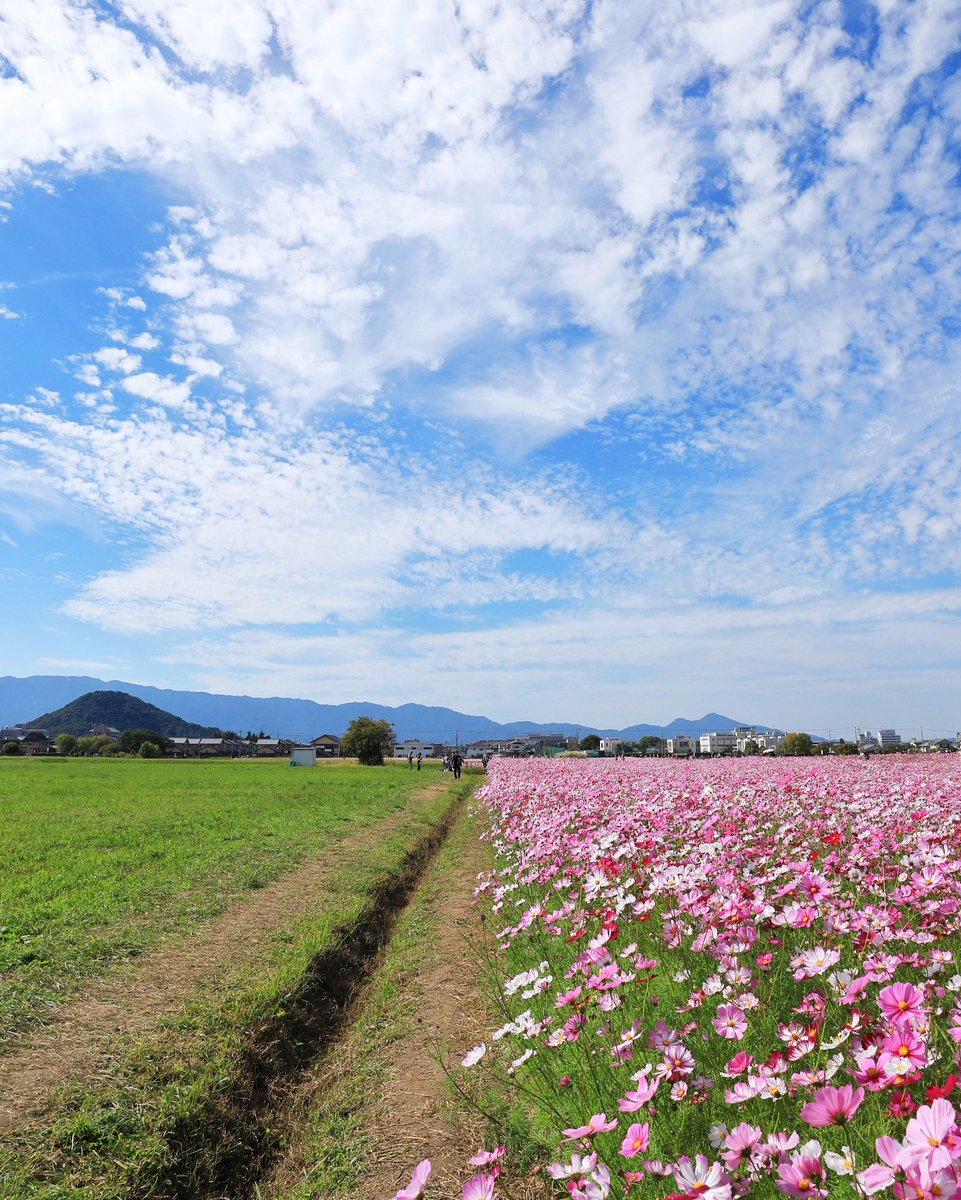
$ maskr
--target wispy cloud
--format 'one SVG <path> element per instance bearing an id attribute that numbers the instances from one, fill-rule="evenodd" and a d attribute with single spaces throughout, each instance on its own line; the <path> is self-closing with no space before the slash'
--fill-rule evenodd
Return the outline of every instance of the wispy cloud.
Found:
<path id="1" fill-rule="evenodd" d="M 196 5 L 125 0 L 117 14 L 48 0 L 17 8 L 0 29 L 0 49 L 14 70 L 0 84 L 13 117 L 0 146 L 0 169 L 12 188 L 120 168 L 144 172 L 178 193 L 139 278 L 101 289 L 100 349 L 63 348 L 77 390 L 6 404 L 1 446 L 11 467 L 139 540 L 124 562 L 93 566 L 64 611 L 122 632 L 266 629 L 263 672 L 284 671 L 282 627 L 322 626 L 315 653 L 388 679 L 396 650 L 368 627 L 388 628 L 429 661 L 470 658 L 473 678 L 506 697 L 512 679 L 548 699 L 553 677 L 609 663 L 605 696 L 627 698 L 617 667 L 666 689 L 703 629 L 719 628 L 742 655 L 735 663 L 700 645 L 691 690 L 778 672 L 824 676 L 828 658 L 855 666 L 868 647 L 843 614 L 880 604 L 871 627 L 916 648 L 922 675 L 957 619 L 941 585 L 961 569 L 957 411 L 961 307 L 958 193 L 961 15 L 953 4 L 645 3 L 306 5 L 264 0 Z M 815 641 L 788 666 L 781 641 L 799 622 Z M 627 637 L 645 653 L 610 654 Z"/>

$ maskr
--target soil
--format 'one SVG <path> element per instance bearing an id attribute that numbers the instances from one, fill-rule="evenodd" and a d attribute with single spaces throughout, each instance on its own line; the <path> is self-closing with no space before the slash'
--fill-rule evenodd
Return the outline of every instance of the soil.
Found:
<path id="1" fill-rule="evenodd" d="M 406 979 L 406 993 L 414 998 L 417 1014 L 412 1031 L 390 1043 L 388 1071 L 365 1113 L 365 1133 L 374 1151 L 374 1163 L 353 1194 L 357 1200 L 386 1200 L 409 1182 L 411 1171 L 423 1158 L 430 1158 L 433 1169 L 427 1195 L 442 1198 L 460 1196 L 462 1183 L 475 1171 L 466 1161 L 481 1145 L 483 1122 L 465 1115 L 448 1088 L 441 1058 L 445 1048 L 459 1057 L 484 1037 L 486 1011 L 479 988 L 481 965 L 472 943 L 478 923 L 472 900 L 477 873 L 489 865 L 486 852 L 478 841 L 468 840 L 463 857 L 441 877 L 444 886 L 429 890 L 425 910 L 436 939 L 416 977 Z M 332 1076 L 351 1067 L 331 1060 L 320 1063 L 292 1100 L 288 1121 L 296 1127 L 299 1114 L 310 1108 L 312 1096 L 322 1095 Z M 263 1194 L 279 1196 L 294 1187 L 306 1168 L 296 1134 L 283 1160 L 274 1165 Z M 362 1023 L 366 999 L 363 991 L 356 999 L 357 1020 Z"/>
<path id="2" fill-rule="evenodd" d="M 470 1138 L 464 1115 L 456 1111 L 437 1052 L 446 1046 L 461 1056 L 484 1037 L 484 1011 L 478 995 L 479 963 L 469 941 L 478 922 L 471 901 L 477 873 L 489 864 L 479 844 L 474 842 L 449 878 L 450 890 L 435 897 L 434 910 L 440 912 L 436 950 L 428 967 L 412 984 L 420 1000 L 416 1031 L 394 1043 L 391 1049 L 391 1069 L 382 1089 L 382 1100 L 368 1129 L 372 1144 L 379 1147 L 377 1167 L 363 1187 L 363 1197 L 390 1197 L 409 1181 L 411 1169 L 426 1156 L 432 1160 L 431 1195 L 443 1197 L 460 1195 L 460 1185 L 473 1170 L 465 1161 L 481 1144 Z"/>
<path id="3" fill-rule="evenodd" d="M 127 1044 L 179 1010 L 200 985 L 216 981 L 243 948 L 245 959 L 265 947 L 276 930 L 310 909 L 316 896 L 342 867 L 343 857 L 370 844 L 371 839 L 389 833 L 406 819 L 401 810 L 373 827 L 338 843 L 341 853 L 317 855 L 295 870 L 235 902 L 205 926 L 184 939 L 169 944 L 106 977 L 90 982 L 45 1025 L 12 1042 L 0 1061 L 0 1132 L 19 1124 L 46 1106 L 51 1091 L 66 1083 L 90 1084 L 109 1072 L 111 1064 Z"/>

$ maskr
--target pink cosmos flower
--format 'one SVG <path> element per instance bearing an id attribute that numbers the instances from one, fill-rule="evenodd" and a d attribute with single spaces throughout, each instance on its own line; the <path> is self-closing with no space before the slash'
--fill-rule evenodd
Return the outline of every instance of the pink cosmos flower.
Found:
<path id="1" fill-rule="evenodd" d="M 889 1187 L 895 1181 L 895 1173 L 891 1168 L 880 1163 L 876 1163 L 857 1173 L 856 1179 L 863 1193 L 870 1196 Z"/>
<path id="2" fill-rule="evenodd" d="M 722 1037 L 735 1040 L 743 1038 L 748 1026 L 746 1015 L 740 1008 L 732 1004 L 721 1004 L 718 1008 L 716 1017 L 711 1021 L 714 1028 Z"/>
<path id="3" fill-rule="evenodd" d="M 741 1050 L 726 1063 L 724 1074 L 729 1077 L 734 1077 L 743 1073 L 751 1066 L 754 1061 L 753 1056 Z"/>
<path id="4" fill-rule="evenodd" d="M 728 1133 L 724 1140 L 725 1149 L 722 1153 L 721 1157 L 728 1169 L 733 1170 L 740 1166 L 745 1157 L 749 1157 L 761 1140 L 762 1132 L 760 1128 L 743 1122 Z"/>
<path id="5" fill-rule="evenodd" d="M 684 1045 L 676 1044 L 665 1047 L 663 1054 L 663 1065 L 669 1078 L 673 1080 L 693 1073 L 696 1066 L 696 1061 L 690 1051 Z"/>
<path id="6" fill-rule="evenodd" d="M 819 1156 L 800 1154 L 791 1154 L 790 1160 L 779 1163 L 776 1187 L 785 1194 L 794 1197 L 817 1198 L 821 1200 L 830 1194 L 824 1184 L 827 1174 Z"/>
<path id="7" fill-rule="evenodd" d="M 597 1152 L 593 1152 L 589 1155 L 572 1154 L 572 1158 L 570 1164 L 556 1163 L 549 1164 L 546 1169 L 549 1175 L 556 1180 L 570 1179 L 576 1176 L 589 1174 L 595 1170 L 598 1160 Z"/>
<path id="8" fill-rule="evenodd" d="M 791 966 L 795 968 L 793 977 L 797 980 L 803 980 L 821 974 L 840 961 L 841 956 L 839 951 L 820 946 L 802 951 L 791 959 Z"/>
<path id="9" fill-rule="evenodd" d="M 855 1069 L 848 1068 L 856 1083 L 863 1086 L 872 1091 L 880 1091 L 888 1085 L 888 1076 L 882 1069 L 873 1052 L 855 1057 Z"/>
<path id="10" fill-rule="evenodd" d="M 878 1003 L 885 1018 L 896 1026 L 911 1024 L 924 1018 L 924 993 L 920 988 L 910 982 L 895 982 L 882 989 L 878 997 Z"/>
<path id="11" fill-rule="evenodd" d="M 617 1120 L 607 1121 L 606 1113 L 602 1112 L 593 1115 L 587 1124 L 582 1126 L 569 1128 L 562 1131 L 566 1140 L 577 1140 L 581 1138 L 592 1137 L 599 1133 L 608 1131 L 617 1127 Z"/>
<path id="12" fill-rule="evenodd" d="M 659 1077 L 649 1082 L 646 1076 L 640 1076 L 638 1080 L 638 1086 L 636 1090 L 628 1091 L 624 1097 L 618 1100 L 618 1106 L 621 1112 L 630 1112 L 638 1110 L 648 1103 L 657 1090 L 660 1082 Z"/>
<path id="13" fill-rule="evenodd" d="M 916 1068 L 923 1068 L 927 1063 L 927 1048 L 910 1027 L 904 1026 L 887 1037 L 882 1044 L 882 1052 L 878 1063 L 889 1076 L 907 1073 Z"/>
<path id="14" fill-rule="evenodd" d="M 563 993 L 558 994 L 555 1001 L 555 1007 L 560 1008 L 573 1003 L 579 998 L 582 992 L 582 987 L 578 986 Z"/>
<path id="15" fill-rule="evenodd" d="M 415 1200 L 423 1194 L 423 1189 L 431 1175 L 432 1169 L 431 1161 L 424 1158 L 414 1169 L 409 1184 L 395 1193 L 393 1200 Z"/>
<path id="16" fill-rule="evenodd" d="M 903 1183 L 897 1181 L 893 1187 L 894 1194 L 900 1200 L 951 1200 L 959 1194 L 959 1182 L 957 1172 L 949 1167 L 934 1167 L 923 1161 L 907 1171 Z"/>
<path id="17" fill-rule="evenodd" d="M 630 1126 L 620 1148 L 620 1152 L 623 1157 L 632 1158 L 638 1154 L 647 1150 L 649 1139 L 650 1127 L 648 1122 L 642 1123 L 635 1123 Z"/>
<path id="18" fill-rule="evenodd" d="M 703 1200 L 731 1200 L 731 1189 L 730 1178 L 718 1163 L 710 1163 L 704 1155 L 697 1154 L 693 1163 L 688 1156 L 680 1156 L 674 1168 L 674 1176 L 678 1185 L 687 1195 L 699 1197 Z"/>
<path id="19" fill-rule="evenodd" d="M 868 977 L 865 975 L 852 980 L 847 986 L 841 998 L 841 1002 L 846 1005 L 852 1005 L 857 1003 L 864 995 L 870 982 Z"/>
<path id="20" fill-rule="evenodd" d="M 843 1124 L 854 1115 L 864 1100 L 865 1092 L 864 1087 L 858 1087 L 855 1091 L 850 1084 L 837 1087 L 829 1085 L 818 1090 L 814 1100 L 804 1105 L 801 1111 L 801 1118 L 812 1126 L 821 1127 L 837 1124 Z"/>
<path id="21" fill-rule="evenodd" d="M 496 1200 L 496 1177 L 492 1174 L 485 1172 L 479 1172 L 466 1182 L 463 1186 L 461 1200 Z"/>
<path id="22" fill-rule="evenodd" d="M 472 1067 L 485 1056 L 487 1048 L 485 1043 L 481 1043 L 468 1052 L 461 1061 L 461 1065 L 466 1068 Z"/>
<path id="23" fill-rule="evenodd" d="M 491 1151 L 484 1149 L 480 1150 L 468 1160 L 471 1165 L 482 1166 L 488 1166 L 499 1161 L 503 1157 L 506 1152 L 506 1147 L 499 1145 Z"/>
<path id="24" fill-rule="evenodd" d="M 961 1141 L 954 1107 L 948 1100 L 942 1098 L 919 1108 L 916 1115 L 908 1121 L 905 1136 L 905 1147 L 915 1161 L 923 1161 L 933 1168 L 949 1166 L 956 1154 L 961 1153 Z"/>

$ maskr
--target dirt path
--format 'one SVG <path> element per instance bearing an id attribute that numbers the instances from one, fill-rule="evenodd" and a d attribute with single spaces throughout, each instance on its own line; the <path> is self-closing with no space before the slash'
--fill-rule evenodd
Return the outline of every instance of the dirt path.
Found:
<path id="1" fill-rule="evenodd" d="M 42 1108 L 51 1090 L 67 1082 L 90 1083 L 109 1071 L 111 1063 L 127 1043 L 177 1011 L 201 983 L 214 980 L 242 955 L 247 959 L 266 946 L 277 928 L 311 910 L 316 898 L 343 868 L 345 858 L 361 855 L 373 840 L 392 834 L 409 816 L 403 808 L 371 827 L 336 843 L 337 855 L 318 854 L 293 871 L 237 901 L 203 927 L 103 979 L 91 981 L 54 1016 L 50 1024 L 23 1036 L 0 1060 L 0 1130 L 9 1129 Z M 441 782 L 426 789 L 424 795 L 443 790 Z"/>
<path id="2" fill-rule="evenodd" d="M 433 1169 L 431 1193 L 436 1196 L 456 1196 L 471 1169 L 465 1160 L 480 1144 L 470 1141 L 469 1120 L 455 1109 L 442 1066 L 435 1055 L 445 1046 L 460 1055 L 483 1038 L 487 1021 L 478 986 L 481 967 L 471 941 L 478 920 L 471 901 L 477 873 L 488 865 L 487 853 L 478 841 L 466 843 L 464 855 L 445 879 L 446 887 L 433 893 L 429 902 L 437 932 L 434 951 L 426 967 L 411 984 L 416 989 L 420 1013 L 416 1030 L 392 1045 L 390 1070 L 367 1131 L 373 1145 L 379 1146 L 376 1167 L 364 1184 L 363 1197 L 389 1197 L 407 1183 L 412 1167 L 425 1157 L 430 1157 Z"/>
<path id="3" fill-rule="evenodd" d="M 374 1054 L 387 1057 L 387 1067 L 363 1109 L 364 1136 L 372 1150 L 363 1178 L 352 1194 L 358 1200 L 383 1200 L 408 1182 L 413 1166 L 428 1156 L 434 1171 L 429 1193 L 438 1197 L 459 1196 L 462 1183 L 474 1169 L 465 1160 L 480 1145 L 482 1122 L 470 1118 L 454 1101 L 437 1053 L 447 1048 L 458 1057 L 483 1037 L 488 1020 L 479 984 L 482 967 L 474 940 L 479 922 L 472 901 L 477 873 L 489 865 L 487 852 L 476 837 L 465 837 L 462 825 L 457 826 L 438 859 L 438 867 L 422 885 L 413 903 L 427 928 L 428 950 L 421 956 L 416 973 L 401 978 L 405 998 L 417 1012 L 408 1029 Z M 338 1087 L 341 1077 L 357 1070 L 357 1057 L 365 1053 L 357 1032 L 376 1021 L 379 979 L 375 973 L 357 1000 L 353 1035 L 316 1068 L 293 1099 L 286 1120 L 296 1130 L 317 1098 Z M 287 1152 L 263 1182 L 261 1194 L 274 1200 L 296 1190 L 299 1182 L 310 1175 L 309 1155 L 295 1132 Z"/>

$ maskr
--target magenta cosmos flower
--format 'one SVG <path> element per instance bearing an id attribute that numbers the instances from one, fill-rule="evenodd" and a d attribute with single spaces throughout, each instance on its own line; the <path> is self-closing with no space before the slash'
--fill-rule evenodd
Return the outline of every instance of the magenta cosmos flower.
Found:
<path id="1" fill-rule="evenodd" d="M 816 1198 L 820 1199 L 828 1196 L 828 1192 L 824 1184 L 826 1176 L 825 1169 L 819 1157 L 810 1155 L 793 1154 L 788 1162 L 782 1162 L 778 1168 L 779 1177 L 776 1183 L 777 1188 L 786 1195 L 797 1197 Z"/>
<path id="2" fill-rule="evenodd" d="M 903 1027 L 887 1037 L 882 1043 L 879 1063 L 889 1076 L 925 1067 L 928 1058 L 926 1045 L 909 1027 Z"/>
<path id="3" fill-rule="evenodd" d="M 812 1126 L 821 1127 L 837 1124 L 843 1124 L 853 1116 L 864 1100 L 865 1092 L 863 1086 L 854 1090 L 850 1084 L 837 1087 L 828 1085 L 819 1089 L 813 1100 L 803 1106 L 801 1113 L 802 1119 Z"/>
<path id="4" fill-rule="evenodd" d="M 913 1023 L 924 1017 L 924 993 L 920 988 L 910 982 L 896 982 L 882 989 L 878 997 L 878 1003 L 886 1019 L 896 1026 Z"/>
<path id="5" fill-rule="evenodd" d="M 620 1152 L 623 1157 L 631 1158 L 647 1150 L 649 1141 L 650 1125 L 646 1122 L 631 1124 L 621 1145 Z"/>

